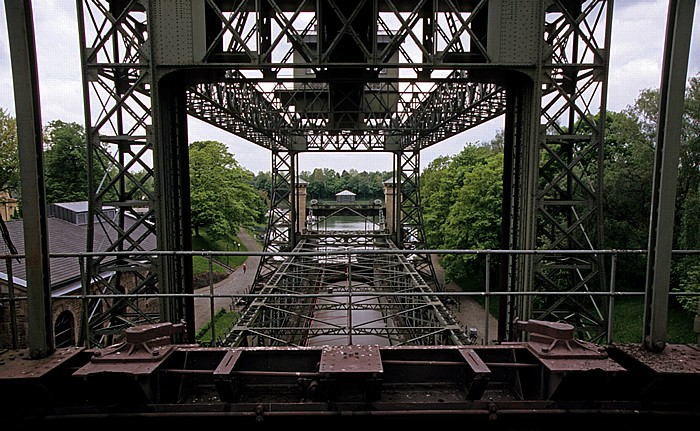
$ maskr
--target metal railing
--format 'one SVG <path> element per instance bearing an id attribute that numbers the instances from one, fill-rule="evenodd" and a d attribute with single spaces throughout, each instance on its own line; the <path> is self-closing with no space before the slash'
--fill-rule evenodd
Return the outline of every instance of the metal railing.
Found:
<path id="1" fill-rule="evenodd" d="M 213 280 L 213 270 L 215 258 L 230 256 L 268 256 L 284 258 L 345 256 L 351 262 L 352 256 L 370 254 L 413 255 L 417 254 L 460 255 L 466 254 L 484 257 L 484 288 L 480 291 L 441 291 L 430 293 L 439 298 L 459 298 L 464 297 L 483 298 L 485 310 L 489 310 L 491 298 L 510 297 L 584 296 L 608 298 L 607 341 L 614 340 L 613 331 L 616 298 L 632 296 L 642 296 L 647 294 L 645 290 L 619 289 L 617 285 L 618 264 L 621 256 L 638 256 L 645 258 L 647 250 L 417 250 L 381 250 L 348 248 L 318 252 L 280 252 L 224 251 L 169 251 L 54 253 L 50 254 L 50 259 L 77 259 L 81 270 L 79 287 L 75 285 L 75 293 L 61 294 L 59 298 L 79 300 L 86 304 L 92 299 L 114 299 L 123 298 L 140 299 L 187 297 L 209 299 L 209 313 L 213 323 L 216 312 L 214 304 L 216 298 L 228 298 L 233 304 L 242 299 L 271 297 L 276 298 L 292 297 L 297 299 L 353 296 L 353 292 L 285 293 L 238 293 L 217 294 Z M 205 293 L 195 293 L 99 294 L 91 293 L 82 274 L 89 259 L 109 257 L 136 260 L 152 260 L 163 256 L 191 257 L 200 256 L 208 260 L 209 290 Z M 534 255 L 546 257 L 591 254 L 609 256 L 610 279 L 606 291 L 500 291 L 492 289 L 493 256 L 512 255 Z M 18 304 L 29 299 L 27 294 L 16 294 L 25 287 L 22 279 L 16 277 L 15 265 L 24 263 L 24 254 L 6 254 L 0 256 L 0 260 L 4 262 L 5 273 L 0 272 L 0 285 L 6 287 L 0 291 L 0 322 L 10 328 L 12 346 L 18 346 Z M 673 256 L 700 256 L 700 250 L 673 250 Z M 669 290 L 669 296 L 700 296 L 700 292 Z M 405 292 L 375 292 L 378 297 L 407 296 Z M 486 312 L 484 341 L 488 344 L 490 328 L 489 313 Z M 367 292 L 358 292 L 359 296 Z"/>

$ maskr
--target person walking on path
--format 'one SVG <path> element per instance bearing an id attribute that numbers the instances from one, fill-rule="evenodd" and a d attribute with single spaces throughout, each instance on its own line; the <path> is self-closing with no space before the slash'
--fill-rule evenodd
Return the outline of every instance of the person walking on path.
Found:
<path id="1" fill-rule="evenodd" d="M 246 269 L 247 269 L 245 261 L 242 265 L 243 273 L 246 273 Z"/>

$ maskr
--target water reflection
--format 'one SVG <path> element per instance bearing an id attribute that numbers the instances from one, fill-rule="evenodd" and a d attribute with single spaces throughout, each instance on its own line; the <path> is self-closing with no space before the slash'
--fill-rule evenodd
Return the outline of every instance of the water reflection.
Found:
<path id="1" fill-rule="evenodd" d="M 311 232 L 336 231 L 374 231 L 383 230 L 382 224 L 376 217 L 372 219 L 360 216 L 331 216 L 333 217 L 319 218 L 310 218 L 307 222 L 307 230 Z"/>

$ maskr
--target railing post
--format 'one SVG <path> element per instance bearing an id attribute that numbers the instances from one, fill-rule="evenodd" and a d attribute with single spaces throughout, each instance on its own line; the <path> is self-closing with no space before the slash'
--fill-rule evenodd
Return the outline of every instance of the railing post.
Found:
<path id="1" fill-rule="evenodd" d="M 347 324 L 348 328 L 348 345 L 353 345 L 352 334 L 353 330 L 352 311 L 352 277 L 351 262 L 352 256 L 350 252 L 348 252 L 347 282 L 348 300 Z"/>
<path id="2" fill-rule="evenodd" d="M 608 314 L 607 337 L 607 342 L 610 343 L 613 341 L 614 313 L 615 291 L 616 287 L 615 285 L 616 275 L 617 255 L 617 251 L 611 255 L 611 264 L 610 287 L 610 295 L 608 303 Z"/>
<path id="3" fill-rule="evenodd" d="M 92 339 L 89 318 L 89 300 L 87 287 L 89 283 L 87 278 L 88 276 L 86 269 L 85 261 L 86 257 L 82 255 L 79 258 L 79 263 L 81 278 L 82 311 L 83 330 L 85 347 L 88 349 L 92 347 Z"/>
<path id="4" fill-rule="evenodd" d="M 8 278 L 8 288 L 10 316 L 10 322 L 12 342 L 12 346 L 15 351 L 18 347 L 17 330 L 18 329 L 16 311 L 16 307 L 14 295 L 14 279 L 12 267 L 12 260 L 9 256 L 5 258 L 6 263 Z"/>
<path id="5" fill-rule="evenodd" d="M 208 271 L 209 289 L 210 297 L 211 335 L 211 340 L 210 344 L 213 348 L 215 346 L 216 334 L 215 308 L 214 286 L 213 279 L 213 263 L 212 256 L 210 253 L 208 256 Z"/>
<path id="6" fill-rule="evenodd" d="M 485 264 L 486 268 L 485 279 L 485 303 L 484 307 L 485 311 L 484 342 L 483 344 L 489 345 L 489 328 L 490 306 L 490 258 L 491 254 L 490 252 L 486 254 L 486 260 Z"/>

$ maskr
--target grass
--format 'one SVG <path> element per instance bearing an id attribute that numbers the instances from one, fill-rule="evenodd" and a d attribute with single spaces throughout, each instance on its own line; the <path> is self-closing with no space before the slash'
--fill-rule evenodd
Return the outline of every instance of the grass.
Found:
<path id="1" fill-rule="evenodd" d="M 613 342 L 621 344 L 642 342 L 644 310 L 644 296 L 629 296 L 614 299 L 613 328 L 612 334 Z M 694 323 L 695 313 L 682 309 L 674 299 L 670 299 L 668 310 L 667 344 L 696 344 L 698 335 L 694 330 Z M 483 277 L 474 277 L 467 280 L 461 280 L 456 283 L 466 292 L 479 292 L 483 291 L 484 282 Z M 492 296 L 489 302 L 489 308 L 492 315 L 498 316 L 500 296 Z M 474 298 L 482 307 L 485 302 L 483 297 L 479 296 Z"/>
<path id="2" fill-rule="evenodd" d="M 215 241 L 210 239 L 206 232 L 200 231 L 200 237 L 193 236 L 192 240 L 193 246 L 193 250 L 202 251 L 247 251 L 247 249 L 237 236 L 231 236 L 225 239 L 220 239 Z M 247 256 L 231 256 L 213 255 L 212 258 L 221 262 L 233 268 L 240 266 L 246 260 Z M 202 256 L 193 256 L 193 271 L 195 275 L 209 272 L 209 258 Z M 223 267 L 213 261 L 213 273 L 228 273 Z"/>
<path id="3" fill-rule="evenodd" d="M 240 318 L 240 314 L 237 312 L 228 312 L 222 308 L 215 314 L 214 318 L 215 326 L 214 326 L 216 337 L 219 340 L 227 334 L 235 322 Z M 204 325 L 196 335 L 196 342 L 202 346 L 210 346 L 212 339 L 212 322 L 210 321 Z"/>
<path id="4" fill-rule="evenodd" d="M 200 237 L 193 236 L 192 240 L 193 244 L 193 250 L 206 251 L 247 251 L 246 247 L 237 236 L 233 236 L 215 241 L 209 238 L 205 231 L 200 230 Z M 214 255 L 212 265 L 213 276 L 215 281 L 225 277 L 228 273 L 226 269 L 216 263 L 217 260 L 233 268 L 239 267 L 246 261 L 247 256 L 242 255 L 230 256 Z M 215 315 L 215 330 L 216 338 L 219 339 L 227 334 L 234 323 L 239 319 L 240 315 L 238 312 L 228 312 L 224 309 L 220 309 Z M 193 256 L 193 271 L 195 278 L 206 278 L 209 271 L 209 258 L 202 256 Z M 208 321 L 200 330 L 196 335 L 196 340 L 199 345 L 211 345 L 212 337 L 212 322 Z"/>
<path id="5" fill-rule="evenodd" d="M 644 308 L 644 298 L 640 296 L 638 297 L 628 297 L 616 299 L 614 304 L 615 306 L 613 328 L 613 341 L 620 344 L 631 343 L 642 343 Z M 694 314 L 682 308 L 671 298 L 668 309 L 668 320 L 667 337 L 666 342 L 672 344 L 693 344 L 697 342 L 697 335 L 694 331 L 693 327 L 694 323 Z"/>

